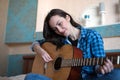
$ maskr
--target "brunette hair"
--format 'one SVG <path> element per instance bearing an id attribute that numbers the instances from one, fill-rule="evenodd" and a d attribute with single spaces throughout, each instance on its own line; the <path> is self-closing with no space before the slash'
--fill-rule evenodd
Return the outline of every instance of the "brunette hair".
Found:
<path id="1" fill-rule="evenodd" d="M 62 46 L 63 45 L 62 40 L 66 39 L 64 38 L 66 37 L 56 34 L 54 30 L 50 28 L 49 21 L 52 16 L 59 15 L 61 17 L 67 18 L 66 17 L 66 15 L 70 16 L 70 23 L 74 26 L 76 27 L 81 26 L 81 25 L 75 22 L 71 16 L 71 15 L 64 11 L 60 9 L 52 9 L 48 14 L 45 19 L 44 22 L 43 33 L 43 37 L 44 37 L 46 41 L 52 42 L 53 44 L 57 45 L 58 48 Z"/>

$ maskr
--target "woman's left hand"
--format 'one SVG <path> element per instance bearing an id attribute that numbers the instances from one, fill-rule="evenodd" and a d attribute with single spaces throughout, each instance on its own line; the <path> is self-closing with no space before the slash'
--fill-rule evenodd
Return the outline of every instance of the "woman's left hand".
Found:
<path id="1" fill-rule="evenodd" d="M 103 65 L 99 67 L 99 71 L 103 74 L 111 72 L 114 68 L 113 64 L 112 63 L 109 59 L 106 59 L 106 61 L 104 61 L 104 65 Z"/>

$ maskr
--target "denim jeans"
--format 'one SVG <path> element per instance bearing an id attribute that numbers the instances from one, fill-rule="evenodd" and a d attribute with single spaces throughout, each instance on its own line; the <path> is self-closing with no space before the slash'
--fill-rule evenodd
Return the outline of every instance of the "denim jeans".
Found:
<path id="1" fill-rule="evenodd" d="M 88 76 L 84 79 L 82 80 L 120 80 L 120 69 L 115 69 L 109 73 L 106 74 L 98 77 L 96 76 Z M 27 74 L 24 80 L 53 80 L 43 75 L 31 73 Z M 81 80 L 81 79 L 80 78 L 80 80 Z"/>
<path id="2" fill-rule="evenodd" d="M 109 73 L 106 74 L 98 77 L 96 76 L 88 76 L 84 79 L 82 80 L 120 80 L 120 69 L 115 68 L 114 70 Z"/>
<path id="3" fill-rule="evenodd" d="M 43 75 L 31 73 L 30 73 L 26 75 L 24 80 L 53 80 Z"/>

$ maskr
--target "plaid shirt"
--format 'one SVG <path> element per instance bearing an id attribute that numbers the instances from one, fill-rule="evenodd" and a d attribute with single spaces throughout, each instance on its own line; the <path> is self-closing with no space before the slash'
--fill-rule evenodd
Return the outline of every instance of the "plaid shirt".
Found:
<path id="1" fill-rule="evenodd" d="M 83 54 L 82 54 L 84 58 L 100 57 L 105 57 L 106 56 L 104 50 L 103 42 L 102 38 L 100 34 L 94 30 L 90 29 L 81 28 L 81 35 L 80 35 L 78 40 L 77 47 L 78 48 L 82 50 Z M 83 78 L 89 74 L 94 74 L 95 72 L 95 66 L 86 66 L 82 67 L 82 72 L 81 70 L 82 78 Z M 64 40 L 65 44 L 71 44 L 71 43 L 68 39 L 67 37 L 65 41 Z"/>

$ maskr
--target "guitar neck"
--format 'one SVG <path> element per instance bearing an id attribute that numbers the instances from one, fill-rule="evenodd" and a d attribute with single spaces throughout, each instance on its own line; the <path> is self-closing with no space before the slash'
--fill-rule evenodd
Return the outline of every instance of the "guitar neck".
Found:
<path id="1" fill-rule="evenodd" d="M 61 67 L 65 67 L 76 66 L 88 66 L 99 65 L 103 65 L 104 61 L 108 58 L 110 61 L 111 59 L 111 61 L 115 66 L 116 64 L 119 65 L 120 63 L 120 56 L 108 56 L 110 57 L 100 58 L 83 58 L 69 59 L 63 59 L 62 62 Z"/>

